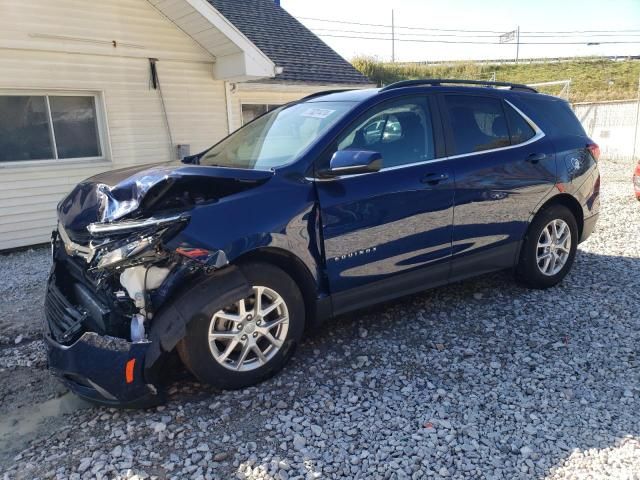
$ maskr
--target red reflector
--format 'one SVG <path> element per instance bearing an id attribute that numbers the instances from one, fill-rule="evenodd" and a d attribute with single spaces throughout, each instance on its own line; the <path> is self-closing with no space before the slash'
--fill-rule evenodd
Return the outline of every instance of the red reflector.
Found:
<path id="1" fill-rule="evenodd" d="M 176 253 L 187 257 L 192 259 L 205 258 L 209 256 L 210 252 L 206 249 L 194 248 L 189 248 L 179 247 L 176 249 Z"/>
<path id="2" fill-rule="evenodd" d="M 134 379 L 134 371 L 136 360 L 137 359 L 130 359 L 126 364 L 125 373 L 126 383 L 129 384 L 133 383 Z"/>
<path id="3" fill-rule="evenodd" d="M 600 155 L 600 149 L 598 145 L 594 143 L 593 144 L 589 144 L 587 145 L 587 149 L 589 150 L 596 161 L 599 159 Z"/>

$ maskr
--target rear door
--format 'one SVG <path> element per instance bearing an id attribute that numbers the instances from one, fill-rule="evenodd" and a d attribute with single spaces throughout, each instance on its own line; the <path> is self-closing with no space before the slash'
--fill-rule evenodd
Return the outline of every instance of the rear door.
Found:
<path id="1" fill-rule="evenodd" d="M 455 215 L 452 244 L 452 280 L 476 273 L 512 267 L 516 259 L 519 243 L 525 232 L 532 213 L 556 182 L 555 148 L 538 126 L 511 103 L 498 96 L 457 94 L 440 95 L 440 103 L 445 119 L 445 130 L 450 157 L 449 161 L 455 177 Z"/>
<path id="2" fill-rule="evenodd" d="M 378 172 L 316 181 L 321 210 L 326 266 L 335 312 L 345 311 L 447 281 L 450 263 L 453 210 L 453 173 L 445 162 L 438 160 L 445 152 L 437 150 L 436 139 L 443 138 L 435 100 L 429 101 L 427 96 L 415 95 L 385 102 L 374 107 L 360 117 L 341 135 L 322 161 L 327 162 L 335 151 L 345 149 L 377 151 L 383 155 L 383 168 Z"/>

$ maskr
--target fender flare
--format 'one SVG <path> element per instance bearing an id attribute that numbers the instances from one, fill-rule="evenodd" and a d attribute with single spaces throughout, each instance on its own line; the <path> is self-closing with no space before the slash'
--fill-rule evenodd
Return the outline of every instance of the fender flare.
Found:
<path id="1" fill-rule="evenodd" d="M 149 339 L 151 343 L 145 357 L 145 369 L 148 373 L 163 354 L 172 351 L 177 344 L 186 334 L 186 327 L 197 313 L 202 313 L 210 315 L 239 299 L 249 296 L 252 292 L 252 288 L 240 268 L 230 265 L 226 267 L 216 271 L 186 288 L 156 315 L 149 331 Z"/>

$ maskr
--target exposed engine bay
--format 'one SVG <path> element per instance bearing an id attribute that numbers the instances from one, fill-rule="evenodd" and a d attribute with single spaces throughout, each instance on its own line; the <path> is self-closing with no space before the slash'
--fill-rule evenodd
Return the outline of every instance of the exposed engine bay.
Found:
<path id="1" fill-rule="evenodd" d="M 113 227 L 119 229 L 125 223 L 129 224 L 124 231 L 101 231 L 85 246 L 78 245 L 70 239 L 64 227 L 59 226 L 55 250 L 56 260 L 54 268 L 55 282 L 65 299 L 73 304 L 80 315 L 73 324 L 65 324 L 56 332 L 55 322 L 51 322 L 55 339 L 64 344 L 77 339 L 77 334 L 87 331 L 126 339 L 133 342 L 146 341 L 146 331 L 156 312 L 179 286 L 194 276 L 204 274 L 227 263 L 223 252 L 212 253 L 202 249 L 182 248 L 171 251 L 164 247 L 163 240 L 169 237 L 188 222 L 188 216 L 174 216 L 135 222 L 114 223 Z"/>

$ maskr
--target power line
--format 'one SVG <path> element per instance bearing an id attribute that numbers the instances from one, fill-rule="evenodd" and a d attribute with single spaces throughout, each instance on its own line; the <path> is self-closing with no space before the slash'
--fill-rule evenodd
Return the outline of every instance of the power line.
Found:
<path id="1" fill-rule="evenodd" d="M 561 31 L 521 31 L 521 33 L 534 34 L 595 34 L 599 33 L 608 34 L 618 34 L 631 33 L 640 33 L 640 29 L 612 29 L 610 30 L 583 30 Z M 395 29 L 402 29 L 428 31 L 447 32 L 482 33 L 486 33 L 503 34 L 504 30 L 499 31 L 493 30 L 448 29 L 411 26 L 400 26 L 396 25 Z M 368 26 L 391 28 L 391 25 L 370 23 L 352 22 L 340 20 L 326 19 L 307 17 L 298 17 L 298 19 L 324 22 L 349 25 Z"/>
<path id="2" fill-rule="evenodd" d="M 434 43 L 457 44 L 473 44 L 496 45 L 513 45 L 513 43 L 503 43 L 498 41 L 494 42 L 484 41 L 445 40 L 414 39 L 397 38 L 395 40 L 399 42 L 412 43 Z M 530 45 L 587 45 L 592 44 L 596 45 L 607 44 L 640 44 L 640 41 L 604 41 L 584 40 L 586 41 L 574 42 L 526 42 L 520 41 L 519 44 Z M 352 36 L 325 34 L 317 34 L 321 37 L 339 38 L 388 41 L 392 39 L 390 37 L 386 38 L 376 37 Z"/>
<path id="3" fill-rule="evenodd" d="M 391 28 L 391 25 L 380 24 L 364 23 L 335 20 L 323 19 L 307 17 L 297 17 L 298 19 L 303 20 L 308 20 L 325 22 L 343 24 L 365 26 L 369 26 Z M 481 30 L 470 30 L 448 29 L 429 28 L 421 27 L 399 26 L 394 27 L 400 29 L 426 30 L 439 31 L 448 31 L 452 32 L 463 31 L 475 33 L 494 33 L 499 34 L 504 33 L 503 31 Z"/>
<path id="4" fill-rule="evenodd" d="M 636 29 L 632 29 L 626 30 L 625 29 L 619 30 L 586 30 L 564 31 L 526 31 L 523 33 L 535 33 L 533 34 L 541 33 L 539 34 L 548 33 L 552 34 L 557 33 L 565 34 L 580 33 L 589 34 L 596 33 L 594 34 L 601 33 L 614 33 L 616 32 L 621 33 L 628 32 L 632 33 L 636 33 L 640 32 L 640 30 Z"/>
<path id="5" fill-rule="evenodd" d="M 416 33 L 401 33 L 396 35 L 396 37 L 400 36 L 423 37 L 447 37 L 470 38 L 494 38 L 497 36 L 493 34 L 480 34 L 464 35 L 452 33 L 435 33 L 431 34 L 427 33 L 422 34 Z M 352 34 L 375 35 L 391 35 L 391 32 L 373 31 L 350 30 L 323 28 L 313 28 L 312 31 L 317 32 L 346 33 Z M 582 37 L 585 35 L 564 34 L 562 35 L 521 35 L 521 38 L 561 38 Z M 640 34 L 601 34 L 599 35 L 595 35 L 592 37 L 640 37 Z"/>

